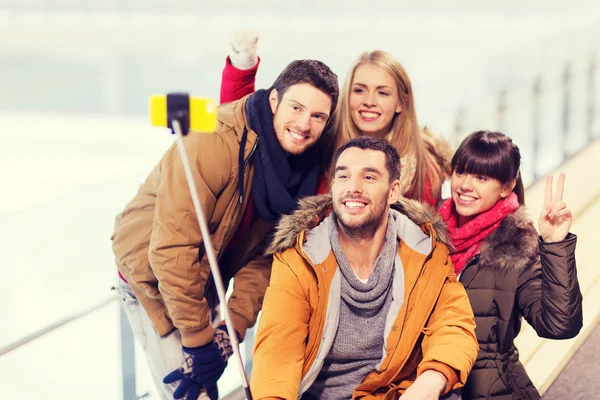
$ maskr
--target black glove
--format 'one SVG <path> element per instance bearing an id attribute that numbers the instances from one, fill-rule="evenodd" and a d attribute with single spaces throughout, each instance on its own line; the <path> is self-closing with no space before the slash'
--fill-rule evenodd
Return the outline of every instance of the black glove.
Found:
<path id="1" fill-rule="evenodd" d="M 163 379 L 163 383 L 168 384 L 181 380 L 181 382 L 174 393 L 174 399 L 182 399 L 187 392 L 186 400 L 195 400 L 199 397 L 202 386 L 205 386 L 209 397 L 213 400 L 218 400 L 218 391 L 217 382 L 223 373 L 227 365 L 227 361 L 233 352 L 228 332 L 226 326 L 222 325 L 215 329 L 212 342 L 202 346 L 191 348 L 183 346 L 184 359 L 182 367 L 170 373 Z M 236 333 L 239 339 L 239 334 Z"/>

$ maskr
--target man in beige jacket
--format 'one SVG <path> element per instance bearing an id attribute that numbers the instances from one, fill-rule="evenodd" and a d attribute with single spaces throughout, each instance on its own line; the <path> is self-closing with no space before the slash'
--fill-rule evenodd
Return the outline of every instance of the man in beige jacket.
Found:
<path id="1" fill-rule="evenodd" d="M 293 61 L 280 75 L 269 90 L 260 90 L 240 100 L 218 107 L 218 126 L 213 134 L 189 134 L 185 139 L 185 147 L 190 160 L 195 182 L 225 284 L 234 279 L 234 288 L 228 304 L 237 336 L 243 340 L 247 329 L 255 323 L 270 276 L 271 259 L 262 255 L 264 239 L 279 216 L 293 211 L 299 198 L 315 193 L 319 179 L 320 138 L 337 102 L 338 90 L 337 78 L 325 64 L 313 60 Z M 218 300 L 179 153 L 173 144 L 150 174 L 135 196 L 117 217 L 112 242 L 119 273 L 119 291 L 136 338 L 144 349 L 154 378 L 163 398 L 197 398 L 203 387 L 212 399 L 218 398 L 217 382 L 232 351 L 225 325 L 212 320 L 217 313 Z"/>

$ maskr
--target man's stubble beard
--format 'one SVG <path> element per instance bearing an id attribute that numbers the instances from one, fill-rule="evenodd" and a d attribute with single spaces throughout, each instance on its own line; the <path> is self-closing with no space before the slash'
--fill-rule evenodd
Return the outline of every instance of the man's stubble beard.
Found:
<path id="1" fill-rule="evenodd" d="M 380 205 L 374 212 L 380 211 L 378 216 L 372 213 L 368 214 L 363 223 L 356 227 L 348 226 L 339 215 L 336 209 L 334 205 L 334 211 L 338 225 L 351 240 L 358 241 L 366 240 L 372 238 L 379 227 L 387 221 L 384 221 L 385 212 L 387 205 L 388 192 L 387 194 L 381 202 Z"/>

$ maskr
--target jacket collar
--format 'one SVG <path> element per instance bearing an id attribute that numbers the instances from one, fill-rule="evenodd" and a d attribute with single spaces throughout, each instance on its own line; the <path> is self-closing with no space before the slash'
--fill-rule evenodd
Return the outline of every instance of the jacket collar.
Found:
<path id="1" fill-rule="evenodd" d="M 332 219 L 328 217 L 332 209 L 332 199 L 330 194 L 313 196 L 300 199 L 298 209 L 291 214 L 282 216 L 276 227 L 274 235 L 270 245 L 267 250 L 267 254 L 271 254 L 284 251 L 295 246 L 299 240 L 304 241 L 299 245 L 305 245 L 309 238 L 318 236 L 322 240 L 322 235 L 327 233 L 326 223 Z M 422 253 L 431 249 L 430 233 L 428 229 L 435 230 L 437 240 L 449 246 L 449 237 L 446 226 L 439 215 L 429 206 L 414 200 L 402 198 L 399 202 L 392 206 L 392 215 L 396 221 L 398 236 L 402 239 L 412 248 Z M 313 241 L 311 240 L 308 246 L 313 246 Z"/>
<path id="2" fill-rule="evenodd" d="M 522 206 L 512 214 L 506 217 L 500 224 L 497 229 L 488 236 L 481 245 L 478 263 L 482 268 L 490 268 L 501 271 L 507 271 L 513 269 L 522 270 L 532 263 L 537 259 L 539 252 L 538 234 L 531 220 L 526 214 L 526 209 Z"/>
<path id="3" fill-rule="evenodd" d="M 250 95 L 248 95 L 239 100 L 221 105 L 217 108 L 217 118 L 219 123 L 231 129 L 236 133 L 238 142 L 241 143 L 244 129 L 248 124 L 245 111 L 246 103 Z M 253 143 L 256 139 L 256 135 L 252 130 L 248 128 L 248 132 L 253 132 L 249 139 Z"/>
<path id="4" fill-rule="evenodd" d="M 253 152 L 257 144 L 258 138 L 257 134 L 249 128 L 245 110 L 246 102 L 251 95 L 247 95 L 241 99 L 219 106 L 217 110 L 217 118 L 220 124 L 233 132 L 236 136 L 237 141 L 240 146 L 238 154 L 238 190 L 241 203 L 247 188 L 244 187 L 244 175 L 246 164 Z"/>

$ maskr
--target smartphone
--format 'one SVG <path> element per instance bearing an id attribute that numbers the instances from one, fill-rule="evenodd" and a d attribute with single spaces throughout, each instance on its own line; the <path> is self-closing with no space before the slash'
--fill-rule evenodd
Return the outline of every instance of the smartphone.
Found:
<path id="1" fill-rule="evenodd" d="M 216 129 L 217 121 L 216 104 L 214 100 L 210 98 L 195 97 L 189 96 L 189 104 L 185 104 L 189 107 L 189 120 L 190 132 L 211 133 Z M 167 95 L 152 95 L 149 101 L 151 124 L 158 127 L 169 127 L 167 119 L 168 112 L 167 107 Z M 181 95 L 186 96 L 186 94 Z"/>

